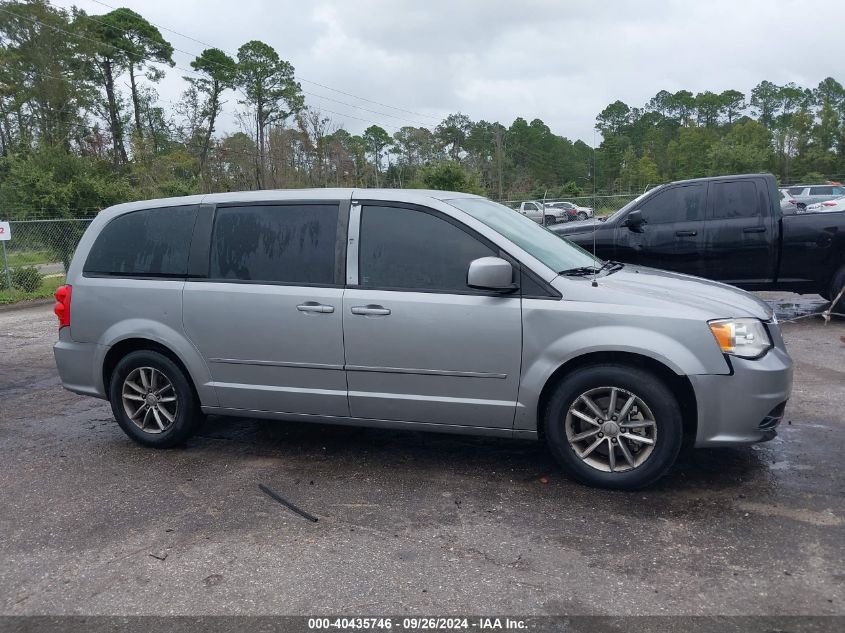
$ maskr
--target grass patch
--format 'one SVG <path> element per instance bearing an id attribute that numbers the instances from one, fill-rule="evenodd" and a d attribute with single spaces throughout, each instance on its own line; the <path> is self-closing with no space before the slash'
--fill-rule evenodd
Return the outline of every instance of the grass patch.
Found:
<path id="1" fill-rule="evenodd" d="M 0 290 L 0 305 L 6 305 L 24 301 L 52 297 L 58 287 L 64 284 L 64 275 L 45 277 L 40 287 L 36 290 L 32 292 L 25 292 L 17 289 L 9 290 Z M 0 274 L 4 274 L 1 269 Z"/>
<path id="2" fill-rule="evenodd" d="M 45 250 L 26 250 L 24 251 L 15 251 L 7 253 L 9 267 L 14 268 L 40 264 L 54 263 L 57 259 L 51 251 Z"/>

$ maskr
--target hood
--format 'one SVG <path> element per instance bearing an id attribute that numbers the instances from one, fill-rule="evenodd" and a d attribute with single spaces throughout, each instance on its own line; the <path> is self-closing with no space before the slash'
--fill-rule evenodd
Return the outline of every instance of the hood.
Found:
<path id="1" fill-rule="evenodd" d="M 578 234 L 583 233 L 587 234 L 592 232 L 594 226 L 598 225 L 597 228 L 605 226 L 605 222 L 593 218 L 575 223 L 569 223 L 562 225 L 556 225 L 549 229 L 558 234 L 568 236 L 574 234 Z"/>
<path id="2" fill-rule="evenodd" d="M 598 278 L 599 287 L 606 290 L 613 303 L 625 303 L 651 305 L 657 302 L 690 308 L 704 313 L 708 319 L 739 317 L 752 317 L 767 321 L 773 318 L 773 310 L 768 304 L 749 293 L 729 285 L 701 278 L 668 271 L 628 265 L 620 270 Z M 578 279 L 590 284 L 590 279 Z"/>

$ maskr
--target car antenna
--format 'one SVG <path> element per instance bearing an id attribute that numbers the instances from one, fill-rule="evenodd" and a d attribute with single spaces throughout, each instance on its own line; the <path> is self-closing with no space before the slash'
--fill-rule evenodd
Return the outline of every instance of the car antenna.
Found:
<path id="1" fill-rule="evenodd" d="M 592 170 L 593 192 L 592 202 L 593 204 L 593 223 L 592 230 L 593 244 L 592 253 L 594 258 L 596 258 L 596 232 L 597 224 L 595 221 L 595 212 L 597 208 L 596 187 L 596 181 L 597 177 L 596 170 L 596 133 L 594 128 L 593 133 L 593 151 L 592 155 L 593 161 Z M 591 282 L 591 287 L 598 287 L 597 278 L 598 270 L 595 270 Z"/>

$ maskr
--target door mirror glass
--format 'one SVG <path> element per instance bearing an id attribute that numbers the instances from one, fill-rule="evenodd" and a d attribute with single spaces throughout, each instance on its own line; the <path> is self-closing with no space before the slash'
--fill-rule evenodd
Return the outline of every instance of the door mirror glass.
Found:
<path id="1" fill-rule="evenodd" d="M 642 215 L 641 210 L 637 209 L 630 212 L 625 220 L 625 224 L 631 231 L 638 232 L 642 232 L 643 225 L 647 223 L 646 219 Z"/>
<path id="2" fill-rule="evenodd" d="M 517 290 L 517 285 L 513 283 L 513 270 L 511 264 L 505 260 L 497 257 L 481 257 L 470 262 L 467 275 L 467 285 L 473 288 L 506 292 L 511 292 Z"/>

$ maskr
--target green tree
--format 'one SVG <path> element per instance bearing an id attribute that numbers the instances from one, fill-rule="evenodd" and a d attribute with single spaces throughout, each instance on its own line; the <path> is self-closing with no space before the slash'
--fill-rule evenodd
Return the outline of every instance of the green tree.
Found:
<path id="1" fill-rule="evenodd" d="M 484 193 L 475 174 L 469 172 L 457 161 L 446 160 L 432 163 L 424 166 L 420 172 L 420 181 L 423 186 L 431 189 L 478 194 Z"/>
<path id="2" fill-rule="evenodd" d="M 435 129 L 434 132 L 435 137 L 444 148 L 447 148 L 447 155 L 454 161 L 459 160 L 461 151 L 464 149 L 464 145 L 472 127 L 472 123 L 468 116 L 460 113 L 448 115 Z"/>
<path id="3" fill-rule="evenodd" d="M 191 67 L 203 75 L 197 78 L 185 78 L 195 89 L 205 97 L 200 109 L 200 115 L 205 121 L 205 132 L 201 141 L 199 165 L 200 173 L 204 170 L 217 118 L 222 110 L 223 104 L 221 98 L 224 91 L 234 87 L 237 75 L 237 65 L 234 59 L 218 48 L 210 48 L 204 50 L 198 57 L 191 62 Z"/>
<path id="4" fill-rule="evenodd" d="M 269 125 L 281 122 L 304 108 L 304 99 L 299 84 L 294 79 L 294 68 L 289 62 L 282 60 L 274 49 L 264 42 L 253 40 L 241 46 L 237 54 L 237 72 L 236 83 L 243 91 L 245 98 L 241 103 L 251 108 L 251 115 L 254 121 L 255 141 L 258 150 L 255 165 L 255 183 L 257 188 L 263 188 L 263 177 L 266 166 L 266 133 Z"/>
<path id="5" fill-rule="evenodd" d="M 373 155 L 373 164 L 375 172 L 375 183 L 376 187 L 380 186 L 379 182 L 380 168 L 382 157 L 382 152 L 391 142 L 391 137 L 383 128 L 377 125 L 372 125 L 363 132 L 363 138 L 368 150 Z"/>
<path id="6" fill-rule="evenodd" d="M 769 169 L 772 161 L 772 133 L 758 122 L 749 119 L 742 122 L 737 123 L 725 137 L 712 145 L 708 153 L 710 164 L 709 172 L 713 175 L 718 175 L 760 172 Z"/>
<path id="7" fill-rule="evenodd" d="M 164 39 L 157 27 L 135 12 L 126 8 L 118 8 L 92 21 L 93 29 L 103 46 L 103 57 L 113 60 L 107 72 L 113 73 L 115 63 L 118 68 L 128 70 L 136 134 L 143 138 L 141 104 L 137 79 L 139 74 L 147 70 L 147 79 L 154 81 L 160 80 L 164 74 L 149 64 L 156 63 L 173 66 L 173 46 Z M 113 77 L 109 76 L 110 90 L 114 90 Z"/>
<path id="8" fill-rule="evenodd" d="M 720 94 L 721 106 L 722 112 L 727 119 L 727 123 L 731 125 L 737 117 L 746 109 L 745 96 L 742 92 L 735 90 L 725 90 Z"/>

